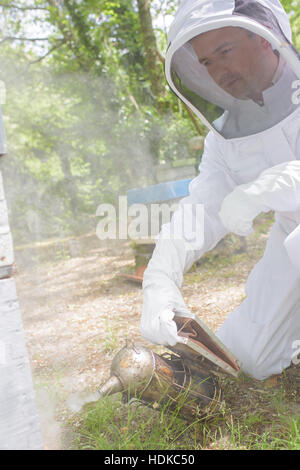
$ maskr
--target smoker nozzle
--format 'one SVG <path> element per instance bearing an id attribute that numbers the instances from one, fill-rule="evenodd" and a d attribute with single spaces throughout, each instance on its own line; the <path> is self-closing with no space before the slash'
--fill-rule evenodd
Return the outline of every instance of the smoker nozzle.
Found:
<path id="1" fill-rule="evenodd" d="M 99 399 L 105 396 L 111 395 L 118 392 L 122 392 L 124 389 L 119 379 L 114 375 L 112 375 L 100 388 L 98 391 L 99 395 Z"/>

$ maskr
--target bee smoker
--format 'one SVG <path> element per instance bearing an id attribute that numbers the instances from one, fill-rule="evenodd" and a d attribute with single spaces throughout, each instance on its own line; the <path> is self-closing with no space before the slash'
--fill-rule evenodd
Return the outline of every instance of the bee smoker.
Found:
<path id="1" fill-rule="evenodd" d="M 136 399 L 145 404 L 151 405 L 155 408 L 167 407 L 168 410 L 176 410 L 180 417 L 188 419 L 213 416 L 221 407 L 222 399 L 222 392 L 219 383 L 220 376 L 229 375 L 237 377 L 240 371 L 240 363 L 234 356 L 204 323 L 197 317 L 189 318 L 174 315 L 174 320 L 183 342 L 167 348 L 171 351 L 160 355 L 145 347 L 132 344 L 123 348 L 117 353 L 112 362 L 110 378 L 99 389 L 100 398 L 120 391 L 125 401 Z"/>
<path id="2" fill-rule="evenodd" d="M 159 355 L 145 347 L 132 344 L 121 349 L 114 358 L 111 365 L 111 375 L 107 382 L 103 384 L 99 390 L 100 397 L 118 392 L 122 392 L 124 402 L 136 399 L 145 404 L 160 408 L 165 407 L 170 410 L 177 410 L 179 415 L 184 418 L 198 418 L 204 415 L 212 414 L 220 406 L 221 392 L 216 380 L 202 370 L 198 370 L 196 374 L 192 372 L 190 368 L 178 355 L 170 354 Z"/>

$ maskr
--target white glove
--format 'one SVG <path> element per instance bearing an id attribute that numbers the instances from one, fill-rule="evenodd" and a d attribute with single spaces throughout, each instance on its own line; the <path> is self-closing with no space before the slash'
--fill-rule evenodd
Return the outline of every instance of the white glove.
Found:
<path id="1" fill-rule="evenodd" d="M 253 231 L 253 221 L 258 214 L 263 211 L 265 212 L 269 210 L 262 205 L 253 200 L 243 191 L 240 185 L 224 198 L 219 215 L 223 224 L 229 231 L 241 236 L 249 236 Z"/>
<path id="2" fill-rule="evenodd" d="M 175 314 L 181 316 L 190 317 L 194 317 L 186 306 L 180 291 L 184 271 L 186 267 L 190 267 L 193 261 L 193 254 L 191 250 L 187 250 L 183 240 L 166 240 L 160 239 L 157 243 L 151 259 L 144 273 L 143 282 L 143 307 L 140 328 L 142 336 L 153 343 L 174 346 L 176 343 L 184 341 L 177 335 L 177 328 L 173 318 Z"/>
<path id="3" fill-rule="evenodd" d="M 249 235 L 252 231 L 252 224 L 255 217 L 261 212 L 267 212 L 270 210 L 281 212 L 296 211 L 300 211 L 300 161 L 294 161 L 285 162 L 270 168 L 262 172 L 257 179 L 249 183 L 238 186 L 228 195 L 224 198 L 219 215 L 223 224 L 228 230 L 240 235 Z"/>
<path id="4" fill-rule="evenodd" d="M 143 332 L 143 336 L 152 342 L 162 345 L 168 345 L 173 346 L 177 343 L 184 342 L 184 339 L 177 334 L 177 328 L 176 324 L 173 320 L 175 314 L 172 310 L 167 308 L 159 313 L 159 314 L 150 318 L 146 329 L 142 330 Z"/>

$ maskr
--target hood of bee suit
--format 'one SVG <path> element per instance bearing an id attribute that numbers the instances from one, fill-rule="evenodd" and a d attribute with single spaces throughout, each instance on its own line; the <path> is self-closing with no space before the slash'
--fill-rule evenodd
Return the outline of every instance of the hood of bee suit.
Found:
<path id="1" fill-rule="evenodd" d="M 291 29 L 288 17 L 279 0 L 183 0 L 168 33 L 168 46 L 165 63 L 165 73 L 168 84 L 178 97 L 187 104 L 209 129 L 226 139 L 244 137 L 262 132 L 278 124 L 299 108 L 299 100 L 300 56 L 291 42 Z"/>
<path id="2" fill-rule="evenodd" d="M 1 107 L 0 110 L 0 156 L 6 153 L 7 153 L 6 138 L 5 134 L 5 130 L 2 116 Z"/>

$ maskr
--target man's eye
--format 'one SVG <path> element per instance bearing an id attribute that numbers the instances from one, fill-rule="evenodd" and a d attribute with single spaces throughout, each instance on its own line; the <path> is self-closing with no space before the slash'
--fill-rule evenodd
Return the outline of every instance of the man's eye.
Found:
<path id="1" fill-rule="evenodd" d="M 229 49 L 223 49 L 221 52 L 222 55 L 225 55 L 233 49 L 231 48 L 227 48 Z"/>

